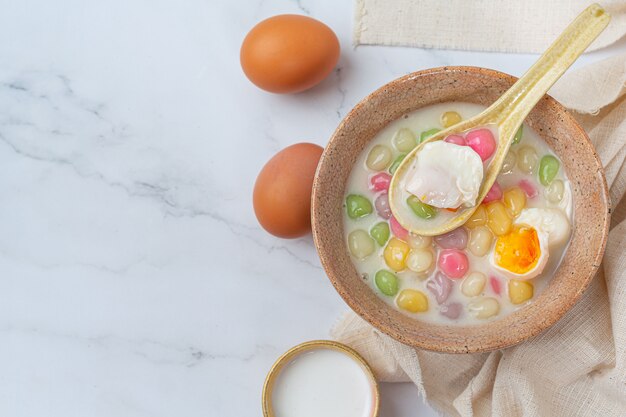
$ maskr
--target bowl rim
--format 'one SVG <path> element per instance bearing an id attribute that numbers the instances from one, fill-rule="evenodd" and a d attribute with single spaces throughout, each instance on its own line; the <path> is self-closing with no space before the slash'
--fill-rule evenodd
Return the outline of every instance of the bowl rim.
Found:
<path id="1" fill-rule="evenodd" d="M 569 110 L 550 95 L 545 95 L 542 100 L 547 100 L 551 106 L 562 112 L 579 134 L 581 139 L 585 140 L 598 168 L 602 185 L 600 193 L 606 203 L 606 210 L 603 227 L 601 231 L 601 244 L 597 247 L 588 276 L 578 280 L 579 285 L 568 298 L 563 298 L 558 312 L 543 318 L 542 322 L 524 326 L 523 332 L 514 334 L 503 334 L 498 338 L 483 340 L 479 343 L 449 344 L 427 338 L 422 339 L 405 337 L 401 331 L 383 320 L 379 320 L 373 312 L 356 302 L 355 298 L 343 296 L 350 290 L 342 282 L 334 277 L 331 263 L 332 253 L 327 253 L 321 241 L 320 232 L 323 227 L 322 220 L 317 214 L 319 206 L 324 203 L 320 197 L 321 189 L 320 173 L 329 159 L 328 150 L 332 144 L 340 138 L 342 130 L 349 119 L 356 114 L 375 97 L 386 93 L 387 89 L 416 78 L 439 74 L 471 73 L 495 79 L 502 79 L 514 83 L 519 78 L 496 70 L 471 66 L 443 66 L 413 72 L 393 80 L 387 83 L 366 96 L 347 113 L 333 133 L 322 154 L 314 177 L 311 200 L 311 219 L 313 240 L 323 267 L 334 288 L 353 311 L 375 328 L 403 344 L 426 350 L 448 353 L 472 353 L 487 352 L 513 346 L 541 333 L 553 325 L 565 315 L 580 299 L 599 269 L 604 253 L 608 237 L 612 207 L 603 165 L 588 135 Z M 484 324 L 458 327 L 463 328 L 477 326 L 490 326 L 500 320 L 494 320 Z"/>

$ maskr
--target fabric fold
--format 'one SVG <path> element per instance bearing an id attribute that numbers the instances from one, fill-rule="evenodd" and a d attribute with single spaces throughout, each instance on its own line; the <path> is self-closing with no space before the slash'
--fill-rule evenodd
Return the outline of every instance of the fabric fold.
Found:
<path id="1" fill-rule="evenodd" d="M 586 0 L 552 0 L 548 2 L 537 0 L 514 2 L 507 0 L 475 1 L 458 0 L 355 0 L 353 39 L 355 45 L 378 45 L 407 46 L 463 50 L 529 53 L 541 53 L 581 11 L 593 2 Z M 626 34 L 626 3 L 622 0 L 605 0 L 600 2 L 612 17 L 611 23 L 599 38 L 590 46 L 589 50 L 596 50 L 614 43 Z"/>

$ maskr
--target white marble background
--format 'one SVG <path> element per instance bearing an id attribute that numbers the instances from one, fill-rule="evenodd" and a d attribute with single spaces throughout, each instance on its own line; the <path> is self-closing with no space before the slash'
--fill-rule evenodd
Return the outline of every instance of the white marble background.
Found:
<path id="1" fill-rule="evenodd" d="M 534 56 L 373 47 L 351 47 L 352 5 L 349 1 L 227 0 L 56 0 L 0 0 L 0 417 L 78 416 L 260 416 L 260 392 L 265 373 L 279 354 L 301 341 L 328 337 L 328 329 L 346 308 L 323 274 L 310 237 L 289 241 L 273 238 L 258 228 L 251 206 L 251 190 L 259 169 L 276 151 L 295 142 L 312 141 L 323 145 L 345 113 L 368 93 L 384 83 L 413 70 L 436 66 L 465 64 L 494 68 L 518 75 L 534 61 Z M 244 78 L 238 61 L 239 46 L 247 30 L 262 18 L 281 13 L 308 13 L 334 28 L 343 48 L 338 69 L 323 84 L 306 93 L 292 96 L 269 95 L 255 88 Z M 433 416 L 410 385 L 383 385 L 383 417 Z M 582 61 L 596 60 L 626 48 L 623 44 L 585 57 Z"/>

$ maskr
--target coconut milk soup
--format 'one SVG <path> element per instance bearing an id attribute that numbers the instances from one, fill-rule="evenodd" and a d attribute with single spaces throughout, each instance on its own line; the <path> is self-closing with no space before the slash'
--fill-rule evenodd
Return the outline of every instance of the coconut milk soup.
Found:
<path id="1" fill-rule="evenodd" d="M 474 214 L 464 226 L 440 236 L 426 237 L 409 234 L 392 215 L 387 195 L 391 176 L 406 154 L 421 142 L 438 131 L 478 114 L 486 107 L 474 104 L 453 102 L 439 104 L 416 110 L 389 124 L 376 135 L 358 158 L 347 182 L 344 215 L 345 240 L 357 270 L 375 293 L 391 306 L 416 319 L 433 323 L 467 325 L 500 318 L 531 302 L 545 287 L 559 265 L 570 238 L 572 219 L 572 196 L 569 183 L 558 158 L 541 138 L 525 124 L 518 133 L 496 182 Z M 402 189 L 403 208 L 424 222 L 437 222 L 474 203 L 483 173 L 497 145 L 497 130 L 489 125 L 434 142 L 426 144 Z"/>

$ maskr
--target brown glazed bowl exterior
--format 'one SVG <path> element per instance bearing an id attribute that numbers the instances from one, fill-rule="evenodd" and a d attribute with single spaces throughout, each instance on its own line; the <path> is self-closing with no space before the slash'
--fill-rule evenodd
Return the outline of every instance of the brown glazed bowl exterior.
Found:
<path id="1" fill-rule="evenodd" d="M 350 258 L 343 229 L 343 205 L 348 177 L 357 157 L 379 131 L 389 123 L 416 109 L 436 103 L 455 101 L 490 105 L 516 81 L 515 77 L 495 71 L 476 67 L 443 67 L 416 72 L 393 81 L 368 96 L 353 108 L 333 134 L 321 158 L 313 185 L 312 210 L 313 237 L 324 269 L 335 288 L 351 309 L 376 328 L 400 342 L 411 346 L 440 352 L 457 353 L 483 352 L 512 346 L 538 334 L 555 323 L 579 300 L 600 265 L 607 237 L 610 218 L 610 202 L 602 165 L 587 135 L 571 114 L 553 98 L 546 96 L 536 105 L 526 121 L 547 143 L 559 157 L 571 183 L 574 209 L 573 233 L 569 247 L 560 266 L 546 288 L 530 304 L 503 318 L 480 325 L 454 326 L 427 323 L 405 316 L 382 301 L 358 274 Z"/>

